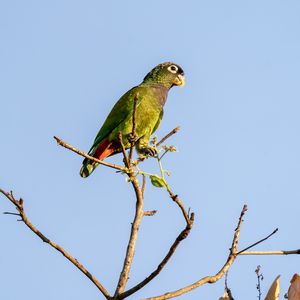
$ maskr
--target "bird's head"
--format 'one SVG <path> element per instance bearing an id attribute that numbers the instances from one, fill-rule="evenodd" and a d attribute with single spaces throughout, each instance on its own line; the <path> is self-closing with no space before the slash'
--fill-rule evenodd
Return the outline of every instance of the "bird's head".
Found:
<path id="1" fill-rule="evenodd" d="M 153 68 L 145 77 L 143 82 L 146 83 L 157 83 L 162 85 L 168 88 L 170 88 L 175 85 L 180 86 L 184 86 L 185 82 L 184 72 L 180 66 L 172 62 L 166 62 L 161 64 L 160 64 Z"/>

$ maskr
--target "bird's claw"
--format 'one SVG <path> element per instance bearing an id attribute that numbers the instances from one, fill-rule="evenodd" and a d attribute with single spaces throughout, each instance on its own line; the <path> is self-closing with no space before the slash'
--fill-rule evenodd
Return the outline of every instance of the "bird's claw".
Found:
<path id="1" fill-rule="evenodd" d="M 130 133 L 128 136 L 128 140 L 130 143 L 134 143 L 137 142 L 138 138 L 139 137 L 135 134 Z"/>
<path id="2" fill-rule="evenodd" d="M 145 155 L 148 156 L 146 155 L 151 156 L 155 156 L 157 154 L 157 150 L 153 147 L 149 146 L 144 148 L 143 148 L 141 152 Z"/>

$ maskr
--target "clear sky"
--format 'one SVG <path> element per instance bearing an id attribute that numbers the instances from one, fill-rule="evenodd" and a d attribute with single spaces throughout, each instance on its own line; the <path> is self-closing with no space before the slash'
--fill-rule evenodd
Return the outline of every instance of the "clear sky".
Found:
<path id="1" fill-rule="evenodd" d="M 139 83 L 151 68 L 164 61 L 175 61 L 185 70 L 187 85 L 183 88 L 173 88 L 169 94 L 163 121 L 157 135 L 161 137 L 176 126 L 181 125 L 181 131 L 169 141 L 180 150 L 166 159 L 165 167 L 173 172 L 168 182 L 182 200 L 196 215 L 194 228 L 160 276 L 132 299 L 160 294 L 181 287 L 209 274 L 214 274 L 225 262 L 239 214 L 244 202 L 249 208 L 242 229 L 240 244 L 243 248 L 279 228 L 279 232 L 255 250 L 300 249 L 298 233 L 300 204 L 300 144 L 299 140 L 300 60 L 300 2 L 295 0 L 239 1 L 109 1 L 10 1 L 0 2 L 0 91 L 1 111 L 0 186 L 24 198 L 28 216 L 39 229 L 74 255 L 111 291 L 115 288 L 123 260 L 134 210 L 134 197 L 132 189 L 123 176 L 101 166 L 85 181 L 78 174 L 82 158 L 56 145 L 52 135 L 56 135 L 86 152 L 112 106 L 125 91 Z M 1 249 L 0 262 L 1 299 L 10 300 L 21 299 L 101 299 L 98 290 L 79 272 L 59 254 L 43 243 L 13 216 L 1 215 L 0 220 Z M 143 220 L 136 251 L 136 257 L 130 276 L 129 287 L 145 278 L 157 265 L 184 226 L 183 219 L 165 191 L 148 185 L 145 200 L 146 209 L 158 209 L 157 215 Z M 276 275 L 281 274 L 282 288 L 281 300 L 293 274 L 300 271 L 300 256 L 270 257 L 239 257 L 229 273 L 228 282 L 236 299 L 257 299 L 255 268 L 260 264 L 264 275 L 263 288 L 264 294 Z M 222 295 L 224 284 L 223 280 L 216 284 L 204 286 L 180 298 L 215 300 Z M 8 201 L 1 196 L 0 212 L 15 211 Z M 156 170 L 155 161 L 145 163 L 145 170 Z M 119 155 L 108 160 L 120 164 Z"/>

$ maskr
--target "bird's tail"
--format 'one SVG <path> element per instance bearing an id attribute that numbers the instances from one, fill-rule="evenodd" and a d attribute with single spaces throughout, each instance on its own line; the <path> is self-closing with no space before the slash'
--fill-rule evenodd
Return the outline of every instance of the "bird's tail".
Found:
<path id="1" fill-rule="evenodd" d="M 115 152 L 115 149 L 111 142 L 108 141 L 108 139 L 104 139 L 97 147 L 98 148 L 93 148 L 89 151 L 89 155 L 90 155 L 100 160 L 102 160 L 111 155 Z M 84 178 L 88 177 L 94 170 L 99 164 L 99 163 L 93 161 L 87 158 L 86 157 L 83 161 L 83 165 L 80 170 L 80 176 Z"/>
<path id="2" fill-rule="evenodd" d="M 80 170 L 80 176 L 84 178 L 88 177 L 94 170 L 98 165 L 98 163 L 92 161 L 86 158 L 85 160 L 84 158 L 83 164 Z"/>

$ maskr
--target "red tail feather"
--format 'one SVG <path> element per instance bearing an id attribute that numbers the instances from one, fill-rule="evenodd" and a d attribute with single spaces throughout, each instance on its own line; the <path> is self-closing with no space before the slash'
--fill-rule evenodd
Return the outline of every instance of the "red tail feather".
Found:
<path id="1" fill-rule="evenodd" d="M 108 139 L 106 139 L 102 141 L 102 142 L 98 147 L 93 156 L 94 157 L 98 159 L 102 160 L 109 156 L 115 152 L 115 149 L 112 142 L 109 142 Z"/>

